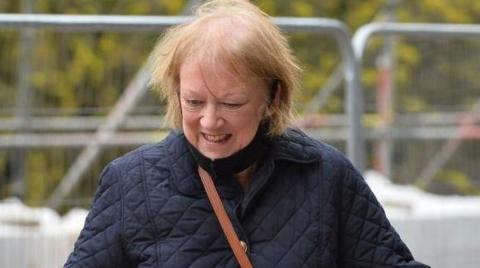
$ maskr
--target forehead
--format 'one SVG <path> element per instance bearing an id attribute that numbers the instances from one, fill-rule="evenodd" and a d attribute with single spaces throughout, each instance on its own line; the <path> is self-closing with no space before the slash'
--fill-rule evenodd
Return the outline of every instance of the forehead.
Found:
<path id="1" fill-rule="evenodd" d="M 181 66 L 179 71 L 180 85 L 180 90 L 184 92 L 197 92 L 207 90 L 216 96 L 220 97 L 224 96 L 241 94 L 248 95 L 256 95 L 264 92 L 262 82 L 258 79 L 253 78 L 249 79 L 244 78 L 240 73 L 232 68 L 227 64 L 218 62 L 216 63 L 206 63 L 196 60 L 186 60 Z"/>

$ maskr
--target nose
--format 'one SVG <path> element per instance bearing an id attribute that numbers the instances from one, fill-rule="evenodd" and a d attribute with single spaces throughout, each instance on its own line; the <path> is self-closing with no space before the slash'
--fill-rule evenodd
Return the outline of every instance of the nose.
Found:
<path id="1" fill-rule="evenodd" d="M 201 126 L 206 129 L 210 129 L 213 130 L 218 128 L 223 124 L 223 120 L 224 120 L 219 112 L 219 110 L 216 106 L 216 105 L 211 104 L 213 105 L 208 105 L 203 109 L 200 121 Z"/>

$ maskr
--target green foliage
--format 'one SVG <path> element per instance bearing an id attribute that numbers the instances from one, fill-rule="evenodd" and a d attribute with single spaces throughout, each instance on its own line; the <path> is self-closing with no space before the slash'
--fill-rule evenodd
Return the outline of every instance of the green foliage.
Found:
<path id="1" fill-rule="evenodd" d="M 126 0 L 104 0 L 100 1 L 90 0 L 36 0 L 36 6 L 39 13 L 79 14 L 102 14 L 147 15 L 169 15 L 178 14 L 181 10 L 185 2 L 182 0 L 178 1 L 144 0 L 138 0 L 134 1 Z"/>
<path id="2" fill-rule="evenodd" d="M 453 188 L 454 191 L 460 193 L 464 195 L 480 195 L 480 188 L 476 187 L 472 182 L 472 179 L 468 177 L 464 172 L 457 170 L 444 170 L 438 173 L 435 179 L 434 183 L 442 184 L 446 187 Z"/>
<path id="3" fill-rule="evenodd" d="M 14 13 L 19 12 L 20 6 L 20 1 L 0 1 L 0 12 L 3 13 Z"/>
<path id="4" fill-rule="evenodd" d="M 34 72 L 31 79 L 33 89 L 36 94 L 36 105 L 41 107 L 46 105 L 59 108 L 70 108 L 68 109 L 95 107 L 108 107 L 112 105 L 146 58 L 154 42 L 155 35 L 150 33 L 144 34 L 129 35 L 116 33 L 77 34 L 45 32 L 37 36 L 36 56 Z M 103 89 L 98 91 L 92 89 Z"/>
<path id="5" fill-rule="evenodd" d="M 0 197 L 7 196 L 8 196 L 9 192 L 7 179 L 6 176 L 2 176 L 1 178 L 0 176 Z M 7 153 L 3 151 L 0 151 L 0 174 L 6 174 L 7 172 L 6 168 L 7 169 L 6 165 L 2 164 L 7 162 Z"/>
<path id="6" fill-rule="evenodd" d="M 58 182 L 59 177 L 54 177 L 53 175 L 54 173 L 47 163 L 48 161 L 48 156 L 43 152 L 37 151 L 35 152 L 30 152 L 26 160 L 28 164 L 26 168 L 29 172 L 28 178 L 25 186 L 28 190 L 25 201 L 26 203 L 34 206 L 37 205 L 41 205 L 48 196 L 49 193 L 47 191 L 49 183 Z M 57 169 L 62 167 L 56 164 L 53 168 Z"/>
<path id="7" fill-rule="evenodd" d="M 12 114 L 3 109 L 12 108 L 14 104 L 12 102 L 15 98 L 15 87 L 17 82 L 16 71 L 14 68 L 17 64 L 18 47 L 17 44 L 17 35 L 14 31 L 0 30 L 0 58 L 2 63 L 0 65 L 0 117 L 6 114 Z"/>
<path id="8" fill-rule="evenodd" d="M 439 0 L 435 1 L 423 0 L 418 0 L 414 1 L 402 1 L 401 5 L 399 5 L 398 15 L 400 21 L 418 22 L 455 23 L 474 23 L 478 22 L 480 15 L 479 16 L 480 7 L 479 2 L 474 0 Z"/>

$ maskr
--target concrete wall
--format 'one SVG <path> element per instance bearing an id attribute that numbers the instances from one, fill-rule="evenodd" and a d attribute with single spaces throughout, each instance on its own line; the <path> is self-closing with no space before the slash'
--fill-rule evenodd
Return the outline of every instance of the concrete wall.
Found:
<path id="1" fill-rule="evenodd" d="M 422 219 L 408 220 L 391 220 L 392 224 L 410 249 L 416 259 L 429 265 L 435 268 L 480 268 L 480 217 L 463 218 Z"/>

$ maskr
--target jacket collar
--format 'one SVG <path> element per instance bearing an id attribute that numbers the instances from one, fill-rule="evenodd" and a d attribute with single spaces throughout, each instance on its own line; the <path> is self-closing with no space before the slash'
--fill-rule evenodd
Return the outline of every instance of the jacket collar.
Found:
<path id="1" fill-rule="evenodd" d="M 321 157 L 318 148 L 312 139 L 299 130 L 288 129 L 283 135 L 273 138 L 272 143 L 266 157 L 258 177 L 258 181 L 253 181 L 249 192 L 258 192 L 258 188 L 263 188 L 271 174 L 277 161 L 281 160 L 304 164 L 317 162 Z M 178 191 L 185 195 L 194 196 L 201 196 L 206 195 L 197 172 L 197 165 L 189 150 L 184 134 L 174 130 L 164 141 L 170 156 L 171 183 L 175 186 Z M 233 177 L 228 177 L 217 180 L 213 180 L 221 197 L 229 199 L 235 197 L 242 189 Z"/>
<path id="2" fill-rule="evenodd" d="M 309 137 L 299 129 L 289 128 L 283 135 L 273 138 L 273 143 L 271 157 L 275 160 L 284 160 L 296 163 L 311 163 L 316 162 L 321 159 L 321 154 L 318 148 L 318 142 Z"/>

